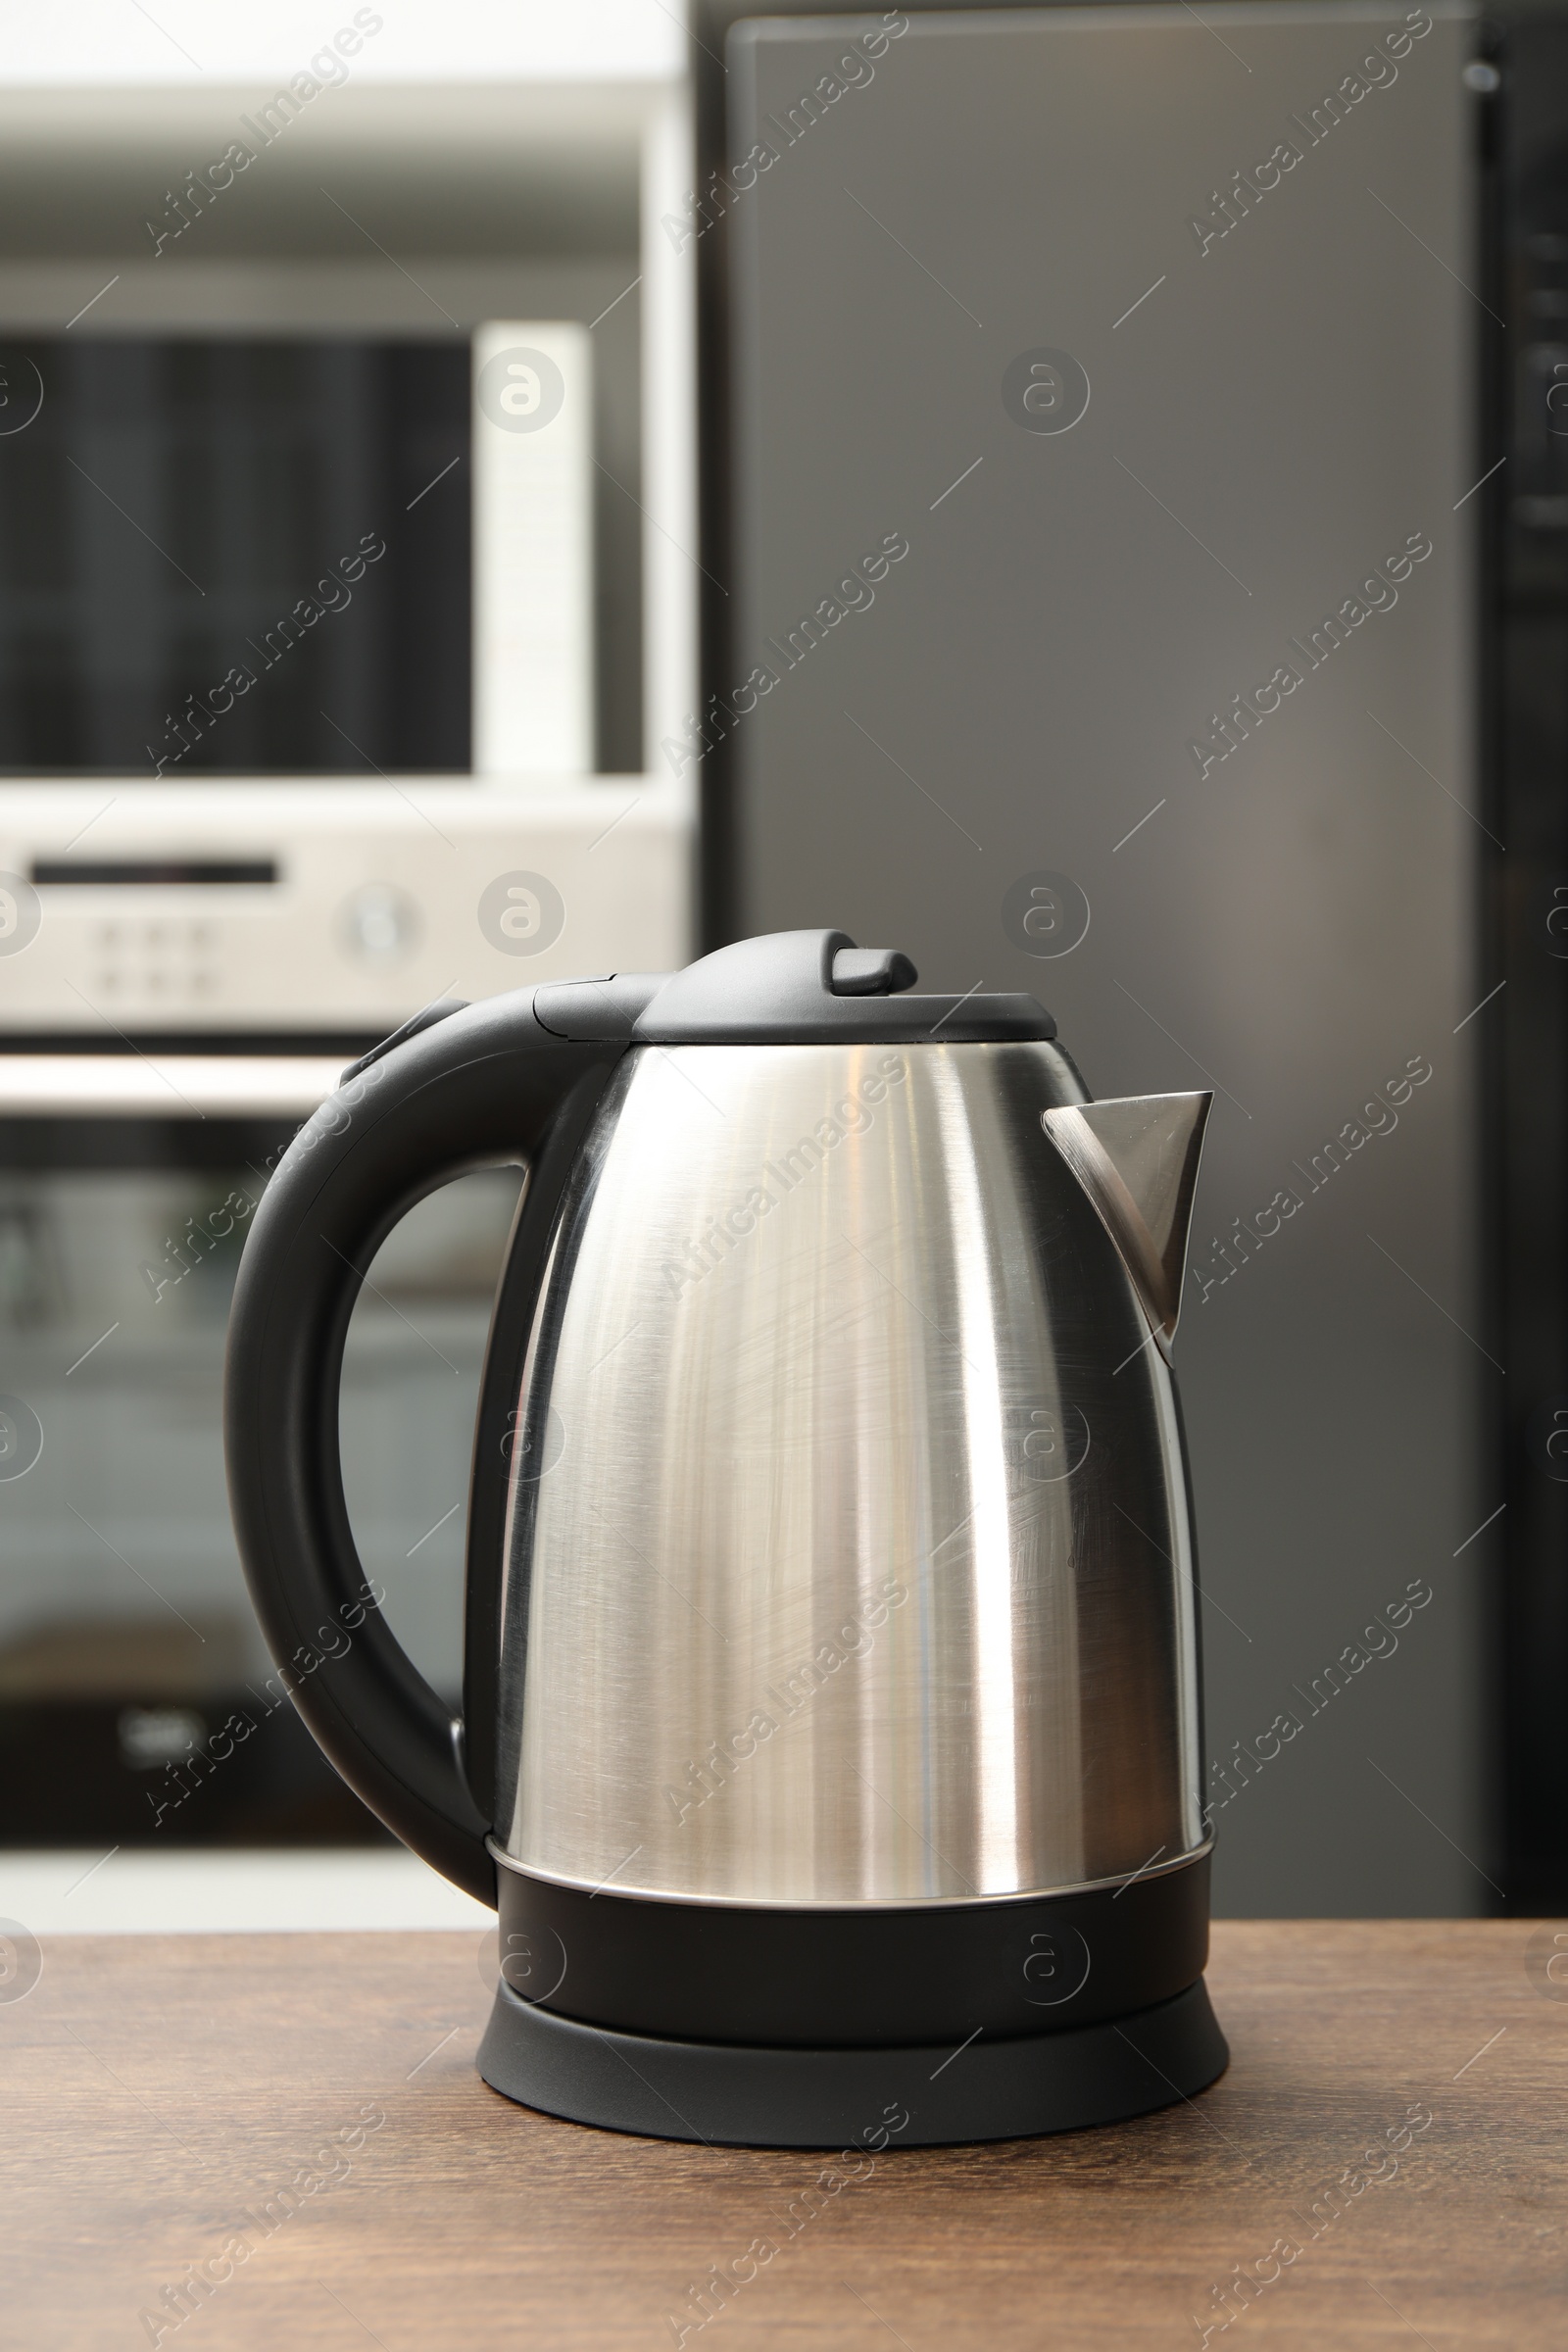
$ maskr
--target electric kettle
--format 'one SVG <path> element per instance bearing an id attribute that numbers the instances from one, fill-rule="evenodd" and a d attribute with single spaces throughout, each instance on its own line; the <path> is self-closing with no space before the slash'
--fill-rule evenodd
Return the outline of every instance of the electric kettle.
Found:
<path id="1" fill-rule="evenodd" d="M 344 1778 L 410 1847 L 500 1913 L 501 1978 L 478 2067 L 495 2089 L 563 2117 L 657 2136 L 781 2146 L 944 2142 L 1037 2133 L 1143 2113 L 1208 2085 L 1229 2058 L 1203 1985 L 1208 1905 L 1194 1539 L 1181 1417 L 1170 1364 L 1207 1093 L 1094 1102 L 1042 1006 L 1025 994 L 913 995 L 910 961 L 825 930 L 730 945 L 672 975 L 615 975 L 428 1007 L 360 1062 L 293 1141 L 254 1216 L 234 1296 L 224 1403 L 231 1509 L 254 1602 L 301 1715 Z M 416 1200 L 465 1168 L 501 1161 L 528 1170 L 488 1336 L 468 1495 L 464 1712 L 457 1721 L 399 1648 L 355 1551 L 339 1467 L 338 1390 L 349 1312 L 379 1242 Z"/>

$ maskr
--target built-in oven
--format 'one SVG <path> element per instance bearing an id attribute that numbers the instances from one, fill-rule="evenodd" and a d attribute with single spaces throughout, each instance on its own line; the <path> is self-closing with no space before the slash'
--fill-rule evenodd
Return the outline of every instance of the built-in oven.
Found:
<path id="1" fill-rule="evenodd" d="M 347 1064 L 431 999 L 478 997 L 553 976 L 671 961 L 668 906 L 680 895 L 679 840 L 631 791 L 602 788 L 622 862 L 604 858 L 581 819 L 581 786 L 516 797 L 422 780 L 395 793 L 296 782 L 167 785 L 117 795 L 103 782 L 0 787 L 0 1847 L 343 1841 L 382 1835 L 304 1734 L 255 1625 L 228 1528 L 220 1426 L 224 1330 L 237 1261 L 271 1170 Z M 369 1266 L 348 1335 L 341 1417 L 347 1501 L 370 1594 L 431 1685 L 458 1705 L 468 1453 L 490 1305 L 523 1174 L 518 1165 L 476 1168 L 415 1205 Z"/>
<path id="2" fill-rule="evenodd" d="M 48 1046 L 0 1055 L 0 1843 L 51 1845 L 345 1841 L 380 1832 L 320 1757 L 281 1688 L 248 1603 L 228 1524 L 220 1433 L 223 1335 L 238 1256 L 272 1167 L 364 1039 L 252 1041 L 224 1053 Z M 371 1594 L 435 1688 L 459 1701 L 463 1533 L 468 1444 L 493 1289 L 522 1178 L 519 1168 L 475 1170 L 414 1209 L 372 1263 L 349 1332 L 341 1409 L 347 1495 Z"/>
<path id="3" fill-rule="evenodd" d="M 318 1754 L 284 1693 L 248 1603 L 228 1523 L 220 1432 L 224 1329 L 238 1256 L 272 1167 L 364 1038 L 248 1041 L 223 1053 L 82 1049 L 78 1040 L 0 1054 L 0 1843 L 60 1846 L 353 1841 L 382 1834 Z M 458 1702 L 464 1518 L 469 1438 L 492 1292 L 522 1177 L 519 1168 L 475 1170 L 415 1208 L 372 1263 L 349 1332 L 341 1411 L 346 1490 L 370 1593 L 434 1687 Z"/>

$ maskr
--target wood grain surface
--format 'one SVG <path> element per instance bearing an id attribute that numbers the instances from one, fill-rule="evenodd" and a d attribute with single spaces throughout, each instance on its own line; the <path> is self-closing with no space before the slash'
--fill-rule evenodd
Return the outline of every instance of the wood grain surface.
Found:
<path id="1" fill-rule="evenodd" d="M 489 2000 L 480 1938 L 458 1935 L 51 1938 L 31 1992 L 0 2003 L 2 2340 L 30 2352 L 164 2343 L 183 2352 L 547 2347 L 642 2348 L 781 2346 L 851 2352 L 1197 2345 L 1298 2347 L 1561 2347 L 1568 2342 L 1568 2002 L 1552 1997 L 1525 1924 L 1218 1923 L 1208 1982 L 1234 2052 L 1229 2074 L 1198 2101 L 1117 2128 L 964 2149 L 887 2151 L 803 2205 L 823 2158 L 646 2141 L 594 2132 L 513 2106 L 480 2083 L 472 2060 Z M 749 2274 L 705 2327 L 687 2291 L 714 2268 Z M 1215 2295 L 1239 2265 L 1255 2283 L 1226 2311 Z M 194 2263 L 218 2281 L 173 2299 Z"/>

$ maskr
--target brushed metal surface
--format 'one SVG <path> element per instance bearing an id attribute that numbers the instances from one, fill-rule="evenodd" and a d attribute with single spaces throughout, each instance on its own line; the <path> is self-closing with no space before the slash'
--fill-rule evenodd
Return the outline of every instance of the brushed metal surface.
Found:
<path id="1" fill-rule="evenodd" d="M 1083 1099 L 1071 1061 L 1053 1044 L 639 1049 L 617 1073 L 570 1187 L 524 1373 L 509 1522 L 497 1847 L 541 1876 L 631 1893 L 787 1904 L 965 1900 L 1080 1886 L 1176 1860 L 1200 1845 L 1197 1659 L 1189 1507 L 1171 1375 L 1102 1221 L 1041 1126 L 1045 1109 Z"/>

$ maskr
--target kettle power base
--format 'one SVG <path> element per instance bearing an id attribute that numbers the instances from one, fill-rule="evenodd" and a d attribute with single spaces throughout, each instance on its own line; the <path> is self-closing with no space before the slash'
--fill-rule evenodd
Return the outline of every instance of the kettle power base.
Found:
<path id="1" fill-rule="evenodd" d="M 476 2061 L 484 2082 L 517 2103 L 579 2123 L 645 2136 L 713 2144 L 834 2149 L 884 2146 L 935 2145 L 1040 2135 L 1126 2120 L 1192 2096 L 1218 2080 L 1230 2059 L 1201 1978 L 1175 1997 L 1107 2022 L 1023 2037 L 977 2038 L 966 2045 L 822 2049 L 767 2048 L 670 2039 L 594 2027 L 531 2004 L 502 1981 Z M 908 2120 L 895 2134 L 885 2117 L 901 2108 Z"/>

